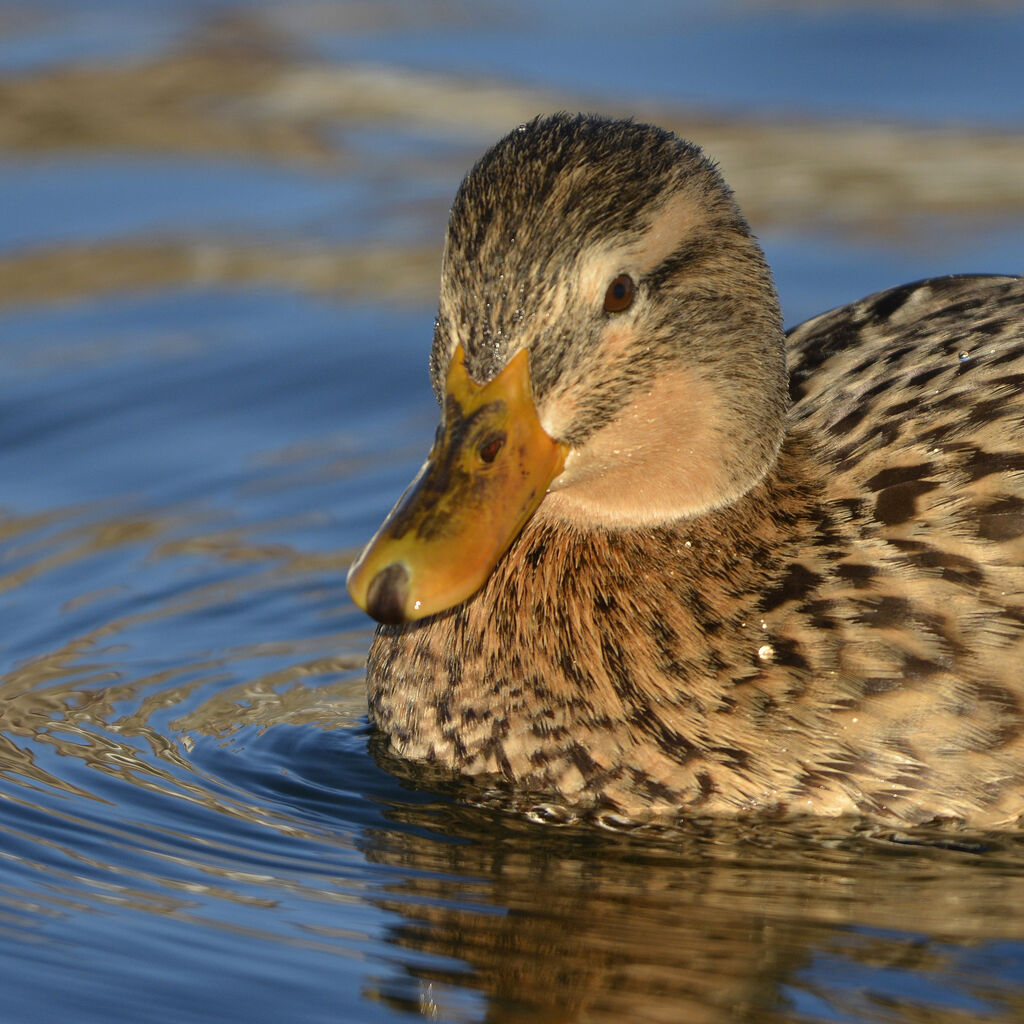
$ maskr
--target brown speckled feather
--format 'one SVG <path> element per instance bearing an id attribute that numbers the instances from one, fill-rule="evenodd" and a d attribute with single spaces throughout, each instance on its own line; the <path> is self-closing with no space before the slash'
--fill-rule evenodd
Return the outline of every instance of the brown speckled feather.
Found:
<path id="1" fill-rule="evenodd" d="M 368 675 L 372 718 L 401 756 L 440 763 L 466 775 L 500 777 L 524 792 L 585 812 L 609 812 L 636 819 L 665 814 L 864 814 L 912 823 L 944 818 L 990 827 L 1014 823 L 1024 812 L 1024 283 L 1016 277 L 948 277 L 889 290 L 801 325 L 787 339 L 792 405 L 779 421 L 781 446 L 753 485 L 725 503 L 654 523 L 607 525 L 566 513 L 553 490 L 476 596 L 449 612 L 403 626 L 381 626 L 371 650 Z M 636 316 L 636 338 L 673 321 L 655 313 L 673 294 L 652 288 Z M 713 317 L 678 355 L 683 369 L 714 356 Z M 696 379 L 712 398 L 736 375 L 712 370 Z M 650 250 L 660 222 L 632 212 Z M 690 302 L 685 263 L 673 287 Z M 435 343 L 435 380 L 446 358 Z M 590 343 L 596 363 L 607 340 Z M 685 231 L 673 254 L 693 241 Z"/>

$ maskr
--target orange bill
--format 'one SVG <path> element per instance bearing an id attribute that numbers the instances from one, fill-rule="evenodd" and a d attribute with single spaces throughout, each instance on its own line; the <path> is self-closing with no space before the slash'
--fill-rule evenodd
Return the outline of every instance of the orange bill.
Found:
<path id="1" fill-rule="evenodd" d="M 351 569 L 346 584 L 355 603 L 381 622 L 394 624 L 412 621 L 450 608 L 469 598 L 481 587 L 542 500 L 552 480 L 562 471 L 568 447 L 550 438 L 540 424 L 531 393 L 528 351 L 520 350 L 493 381 L 478 386 L 466 372 L 464 350 L 460 344 L 453 353 L 447 377 L 442 430 L 423 468 Z"/>

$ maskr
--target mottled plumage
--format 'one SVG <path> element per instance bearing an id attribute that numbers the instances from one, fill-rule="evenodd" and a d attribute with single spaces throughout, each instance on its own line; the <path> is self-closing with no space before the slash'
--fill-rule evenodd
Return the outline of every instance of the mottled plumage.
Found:
<path id="1" fill-rule="evenodd" d="M 468 176 L 452 208 L 431 371 L 439 399 L 456 344 L 478 383 L 493 379 L 519 349 L 529 348 L 533 393 L 543 429 L 570 451 L 563 472 L 477 594 L 449 611 L 403 625 L 380 627 L 369 655 L 371 717 L 399 754 L 479 777 L 492 773 L 538 799 L 635 818 L 667 814 L 863 814 L 910 822 L 950 818 L 985 827 L 1015 823 L 1024 811 L 1024 285 L 1011 277 L 949 277 L 896 288 L 804 323 L 784 339 L 769 271 L 726 186 L 696 148 L 648 126 L 561 115 L 527 125 L 498 144 Z M 606 313 L 601 302 L 609 281 L 624 272 L 636 279 L 637 299 L 626 313 Z"/>

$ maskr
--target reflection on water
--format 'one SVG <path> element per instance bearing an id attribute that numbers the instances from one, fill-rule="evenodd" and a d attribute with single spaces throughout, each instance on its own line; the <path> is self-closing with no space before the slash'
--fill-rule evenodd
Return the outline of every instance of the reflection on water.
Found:
<path id="1" fill-rule="evenodd" d="M 445 847 L 416 835 L 370 834 L 367 857 L 425 872 L 394 887 L 381 903 L 406 918 L 392 930 L 391 940 L 406 948 L 469 960 L 470 968 L 410 970 L 417 982 L 447 989 L 467 984 L 485 991 L 496 1007 L 493 1019 L 702 1021 L 858 1018 L 877 1002 L 879 1020 L 960 1020 L 963 1010 L 995 1019 L 1018 1020 L 1024 997 L 977 952 L 977 940 L 993 937 L 993 919 L 1007 903 L 1006 874 L 1021 854 L 1017 843 L 998 849 L 963 839 L 957 848 L 906 846 L 881 836 L 802 829 L 696 826 L 684 832 L 617 839 L 578 833 L 541 834 L 524 826 L 453 812 L 440 817 L 432 810 L 404 810 L 395 817 L 407 824 L 425 823 L 472 841 Z M 986 862 L 992 873 L 979 881 L 974 871 Z"/>
<path id="2" fill-rule="evenodd" d="M 1000 54 L 1024 34 L 1024 17 L 1000 5 L 903 11 L 820 5 L 637 5 L 628 46 L 601 25 L 622 15 L 615 5 L 354 3 L 0 2 L 0 601 L 0 982 L 4 1021 L 357 1021 L 866 1021 L 946 1024 L 1024 1020 L 1024 921 L 1016 912 L 1024 852 L 1017 837 L 892 835 L 861 826 L 691 824 L 674 832 L 545 826 L 491 807 L 479 795 L 391 762 L 366 728 L 362 667 L 372 628 L 343 593 L 345 567 L 424 454 L 436 420 L 425 371 L 445 211 L 458 178 L 487 142 L 540 109 L 583 106 L 655 117 L 699 139 L 721 160 L 771 253 L 790 320 L 896 281 L 941 271 L 1020 269 L 1024 184 L 1017 67 L 1000 70 Z M 878 121 L 808 119 L 810 109 L 858 113 L 863 96 L 835 75 L 793 116 L 778 111 L 779 96 L 816 89 L 824 65 L 860 66 L 829 25 L 882 39 L 870 100 Z M 941 87 L 919 126 L 895 123 L 902 102 L 928 103 L 935 70 L 893 94 L 901 46 L 925 63 L 959 52 L 957 109 L 978 112 L 967 127 L 946 128 Z M 759 99 L 763 28 L 791 58 Z M 734 90 L 716 107 L 699 70 L 714 66 Z M 545 55 L 561 40 L 567 48 L 557 68 Z"/>

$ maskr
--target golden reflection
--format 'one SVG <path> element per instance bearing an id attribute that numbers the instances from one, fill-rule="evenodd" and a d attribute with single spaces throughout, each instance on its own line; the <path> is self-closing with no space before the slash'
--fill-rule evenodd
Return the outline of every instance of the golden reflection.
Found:
<path id="1" fill-rule="evenodd" d="M 109 64 L 60 66 L 0 81 L 0 149 L 7 153 L 61 151 L 72 149 L 130 149 L 169 153 L 259 155 L 307 161 L 324 161 L 330 152 L 306 124 L 294 119 L 253 119 L 238 116 L 232 108 L 241 98 L 265 90 L 274 79 L 281 61 L 273 52 L 274 42 L 261 36 L 251 21 L 247 26 L 239 21 L 231 31 L 205 33 L 178 51 L 152 59 Z"/>
<path id="2" fill-rule="evenodd" d="M 1019 843 L 981 853 L 987 841 L 961 835 L 957 847 L 930 846 L 923 835 L 910 848 L 893 836 L 866 832 L 831 833 L 817 825 L 783 827 L 727 825 L 622 839 L 500 821 L 456 810 L 442 828 L 460 842 L 440 843 L 413 831 L 381 833 L 368 839 L 366 856 L 404 872 L 378 904 L 399 916 L 389 938 L 397 947 L 468 963 L 445 970 L 410 957 L 404 968 L 408 978 L 438 990 L 468 986 L 486 995 L 492 1021 L 620 1022 L 637 1021 L 721 1024 L 738 1021 L 785 1022 L 810 1019 L 795 1011 L 814 996 L 840 1019 L 876 1019 L 894 1024 L 961 1024 L 978 1018 L 955 1007 L 968 1001 L 985 1011 L 984 1020 L 1009 1022 L 1024 1019 L 1024 993 L 965 966 L 964 951 L 999 938 L 1021 939 L 1024 923 L 1004 911 L 1024 895 L 1024 884 L 1017 875 Z M 405 823 L 438 828 L 436 814 L 409 809 L 401 814 Z M 378 998 L 395 999 L 403 986 L 391 978 L 381 982 Z"/>
<path id="3" fill-rule="evenodd" d="M 965 212 L 983 216 L 1024 210 L 1024 133 L 996 128 L 930 128 L 901 124 L 818 121 L 808 116 L 766 119 L 724 114 L 710 116 L 687 108 L 632 102 L 628 108 L 580 94 L 554 93 L 517 85 L 376 65 L 341 65 L 304 58 L 277 24 L 255 13 L 198 25 L 191 39 L 155 58 L 106 65 L 66 67 L 0 80 L 0 149 L 10 152 L 129 149 L 188 154 L 247 155 L 296 164 L 344 166 L 347 156 L 330 131 L 344 125 L 383 124 L 489 140 L 542 111 L 601 108 L 605 114 L 653 121 L 697 142 L 719 161 L 754 224 L 801 222 L 858 229 L 906 219 L 924 213 Z M 455 182 L 466 159 L 462 152 L 439 158 Z"/>
<path id="4" fill-rule="evenodd" d="M 372 245 L 326 250 L 266 242 L 248 244 L 144 239 L 32 250 L 0 257 L 0 307 L 163 287 L 264 285 L 331 297 L 388 300 L 409 304 L 436 299 L 439 256 L 436 246 L 398 246 Z"/>
<path id="5" fill-rule="evenodd" d="M 435 238 L 454 188 L 472 151 L 540 111 L 601 108 L 605 114 L 651 120 L 697 141 L 718 162 L 741 198 L 745 213 L 758 231 L 776 225 L 906 237 L 924 216 L 991 223 L 1024 213 L 1024 133 L 1010 129 L 819 121 L 809 117 L 764 119 L 732 114 L 711 116 L 686 108 L 639 102 L 627 108 L 591 97 L 393 67 L 328 63 L 305 55 L 278 19 L 255 11 L 196 23 L 193 33 L 159 56 L 98 65 L 60 66 L 0 79 L 0 150 L 11 155 L 140 152 L 249 159 L 335 175 L 367 170 L 367 154 L 347 151 L 343 129 L 367 125 L 430 134 L 449 143 L 403 160 L 402 174 L 414 181 L 433 182 L 431 196 L 406 211 L 421 222 L 407 237 Z M 154 238 L 150 236 L 15 252 L 0 258 L 0 306 L 124 290 L 190 284 L 266 284 L 325 294 L 420 303 L 432 301 L 436 287 L 439 250 L 422 242 L 311 247 L 274 238 L 242 242 L 213 238 Z"/>

